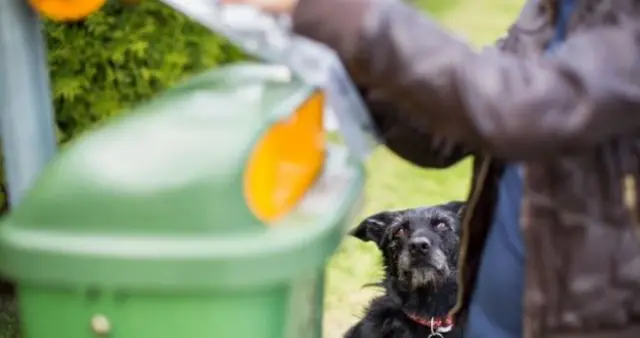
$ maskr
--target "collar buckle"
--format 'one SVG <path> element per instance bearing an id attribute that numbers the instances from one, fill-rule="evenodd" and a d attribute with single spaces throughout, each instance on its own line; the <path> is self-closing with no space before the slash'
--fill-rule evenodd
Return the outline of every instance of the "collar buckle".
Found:
<path id="1" fill-rule="evenodd" d="M 416 315 L 412 314 L 406 313 L 408 317 L 417 323 L 429 328 L 431 332 L 427 338 L 444 338 L 443 334 L 449 332 L 453 329 L 453 320 L 451 316 L 437 317 L 432 317 L 428 319 L 422 318 Z"/>

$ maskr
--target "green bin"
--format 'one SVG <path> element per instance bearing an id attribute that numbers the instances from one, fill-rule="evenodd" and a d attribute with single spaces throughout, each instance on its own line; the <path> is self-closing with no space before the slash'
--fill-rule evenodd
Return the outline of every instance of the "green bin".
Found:
<path id="1" fill-rule="evenodd" d="M 340 146 L 322 146 L 319 171 L 306 173 L 307 187 L 299 197 L 292 192 L 273 195 L 273 181 L 287 185 L 296 180 L 296 171 L 287 171 L 291 163 L 278 162 L 279 147 L 294 157 L 306 158 L 304 143 L 325 141 L 298 133 L 302 141 L 272 143 L 250 180 L 247 173 L 259 147 L 273 130 L 299 122 L 297 113 L 318 91 L 291 76 L 287 69 L 276 65 L 242 64 L 215 70 L 194 78 L 70 143 L 48 166 L 23 200 L 0 225 L 0 272 L 17 284 L 23 338 L 77 338 L 100 337 L 127 338 L 308 338 L 321 336 L 324 268 L 360 206 L 364 177 L 363 165 Z M 259 165 L 275 162 L 276 170 Z M 253 178 L 255 188 L 247 188 Z"/>

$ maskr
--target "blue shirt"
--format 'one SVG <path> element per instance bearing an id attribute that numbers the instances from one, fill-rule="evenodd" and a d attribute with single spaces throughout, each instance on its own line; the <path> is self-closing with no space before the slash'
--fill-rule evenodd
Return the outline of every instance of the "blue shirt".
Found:
<path id="1" fill-rule="evenodd" d="M 494 212 L 493 223 L 487 238 L 473 295 L 469 310 L 469 319 L 464 333 L 466 338 L 518 338 L 522 336 L 522 315 L 524 283 L 524 269 L 525 251 L 520 225 L 520 207 L 523 191 L 520 165 L 514 163 L 507 165 L 499 183 L 497 205 Z M 572 11 L 575 0 L 561 0 L 560 15 L 556 29 L 556 34 L 549 47 L 549 52 L 564 40 L 566 29 L 566 24 Z"/>
<path id="2" fill-rule="evenodd" d="M 522 236 L 519 225 L 520 205 L 522 194 L 522 183 L 519 165 L 507 165 L 499 184 L 499 194 L 493 223 L 486 241 L 475 289 L 469 309 L 469 319 L 465 332 L 465 337 L 478 338 L 503 338 L 520 337 L 522 330 L 522 304 L 524 273 L 524 263 L 525 253 Z"/>

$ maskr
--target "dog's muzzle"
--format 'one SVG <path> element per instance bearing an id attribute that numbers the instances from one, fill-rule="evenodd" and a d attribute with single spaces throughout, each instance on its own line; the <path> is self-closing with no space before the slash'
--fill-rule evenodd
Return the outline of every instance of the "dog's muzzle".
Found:
<path id="1" fill-rule="evenodd" d="M 408 244 L 406 249 L 402 251 L 398 259 L 398 266 L 400 274 L 400 278 L 409 282 L 413 288 L 423 286 L 429 283 L 437 283 L 445 278 L 449 276 L 451 270 L 448 263 L 446 254 L 437 246 L 432 246 L 430 242 L 427 238 L 422 237 L 420 238 L 412 239 Z"/>

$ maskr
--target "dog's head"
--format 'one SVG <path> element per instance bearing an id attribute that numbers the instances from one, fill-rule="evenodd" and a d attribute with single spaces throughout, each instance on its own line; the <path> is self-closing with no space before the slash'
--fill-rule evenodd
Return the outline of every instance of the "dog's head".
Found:
<path id="1" fill-rule="evenodd" d="M 386 271 L 386 279 L 395 279 L 407 288 L 414 289 L 431 285 L 436 286 L 450 280 L 457 272 L 457 266 L 460 232 L 460 224 L 461 214 L 464 208 L 464 202 L 451 202 L 446 204 L 396 211 L 386 211 L 371 216 L 362 221 L 350 234 L 364 241 L 373 241 L 382 252 Z"/>

